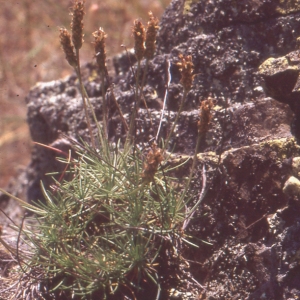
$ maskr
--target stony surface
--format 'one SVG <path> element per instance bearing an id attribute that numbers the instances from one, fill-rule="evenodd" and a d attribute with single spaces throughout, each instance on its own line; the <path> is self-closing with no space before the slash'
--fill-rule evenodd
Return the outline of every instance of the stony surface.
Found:
<path id="1" fill-rule="evenodd" d="M 264 85 L 266 94 L 283 103 L 287 103 L 291 108 L 295 114 L 294 120 L 292 126 L 292 132 L 299 140 L 300 136 L 300 95 L 299 91 L 300 81 L 299 77 L 300 65 L 300 54 L 299 50 L 297 51 L 293 51 L 289 53 L 284 56 L 275 58 L 272 57 L 268 59 L 260 66 L 259 71 L 264 80 Z"/>
<path id="2" fill-rule="evenodd" d="M 195 66 L 194 86 L 189 94 L 171 145 L 179 158 L 192 154 L 196 140 L 199 102 L 211 95 L 215 102 L 212 121 L 199 149 L 197 170 L 191 188 L 199 194 L 202 188 L 203 164 L 207 180 L 207 193 L 194 220 L 190 224 L 189 231 L 198 239 L 199 249 L 183 250 L 183 255 L 189 259 L 191 289 L 175 291 L 173 299 L 263 299 L 296 299 L 300 297 L 300 230 L 299 195 L 282 191 L 291 176 L 299 179 L 299 172 L 294 169 L 300 154 L 298 143 L 300 129 L 298 96 L 299 54 L 296 50 L 297 37 L 300 33 L 300 4 L 296 1 L 266 0 L 207 0 L 203 1 L 185 0 L 173 0 L 162 20 L 159 34 L 157 54 L 149 66 L 147 84 L 144 90 L 145 100 L 150 111 L 152 126 L 147 112 L 143 106 L 138 117 L 137 141 L 145 147 L 150 138 L 155 136 L 167 79 L 167 61 L 171 62 L 170 71 L 172 75 L 166 114 L 161 135 L 165 136 L 168 125 L 172 121 L 182 95 L 179 72 L 176 65 L 179 53 L 192 55 Z M 28 107 L 28 121 L 33 140 L 68 152 L 69 144 L 59 136 L 61 132 L 77 139 L 82 138 L 88 141 L 87 128 L 76 78 L 72 76 L 63 80 L 39 84 L 32 89 L 27 99 Z M 35 146 L 31 163 L 27 171 L 28 201 L 42 198 L 39 186 L 41 180 L 48 186 L 51 180 L 44 174 L 56 170 L 62 170 L 63 166 L 55 159 L 56 153 L 40 146 Z M 134 78 L 123 55 L 114 60 L 116 73 L 113 77 L 115 97 L 128 119 L 133 106 L 134 94 L 132 89 Z M 84 81 L 99 120 L 102 112 L 101 84 L 94 64 L 85 65 Z M 124 138 L 124 132 L 115 106 L 110 102 L 109 137 L 111 141 Z M 105 98 L 111 99 L 109 90 Z M 199 282 L 198 287 L 191 278 Z"/>

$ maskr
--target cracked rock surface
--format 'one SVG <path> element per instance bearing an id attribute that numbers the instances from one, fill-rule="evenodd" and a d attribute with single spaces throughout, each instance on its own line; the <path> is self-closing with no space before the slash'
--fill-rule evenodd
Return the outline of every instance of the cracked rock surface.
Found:
<path id="1" fill-rule="evenodd" d="M 172 0 L 161 21 L 156 54 L 149 66 L 144 96 L 153 121 L 152 126 L 145 107 L 141 108 L 137 123 L 137 140 L 143 147 L 156 134 L 167 80 L 167 60 L 171 63 L 170 71 L 172 76 L 169 92 L 166 117 L 163 124 L 162 136 L 166 135 L 169 122 L 173 121 L 183 92 L 180 83 L 180 74 L 177 66 L 178 54 L 192 55 L 195 68 L 194 85 L 188 96 L 171 144 L 178 158 L 192 155 L 195 147 L 197 132 L 198 109 L 200 102 L 210 96 L 215 102 L 212 121 L 199 149 L 198 162 L 191 188 L 198 195 L 202 188 L 202 172 L 205 165 L 207 181 L 207 193 L 191 223 L 190 233 L 199 239 L 199 248 L 186 249 L 183 254 L 190 260 L 189 273 L 200 285 L 191 284 L 192 288 L 178 291 L 179 299 L 211 299 L 265 299 L 269 300 L 296 299 L 300 297 L 300 205 L 298 193 L 286 193 L 284 187 L 291 176 L 300 179 L 292 164 L 300 157 L 298 142 L 300 127 L 298 117 L 299 112 L 297 100 L 298 95 L 299 53 L 295 51 L 297 38 L 300 33 L 300 4 L 296 1 L 264 0 L 215 0 L 195 1 Z M 76 139 L 81 138 L 88 141 L 88 133 L 76 76 L 47 83 L 40 83 L 33 87 L 27 98 L 28 110 L 28 122 L 32 138 L 36 142 L 54 146 L 65 151 L 69 149 L 69 144 L 59 136 L 61 132 Z M 41 199 L 40 180 L 48 187 L 52 182 L 47 173 L 65 168 L 55 160 L 56 154 L 42 147 L 34 146 L 31 163 L 27 170 L 27 201 Z M 115 96 L 127 119 L 134 105 L 134 94 L 132 89 L 135 79 L 129 69 L 125 54 L 114 58 L 115 72 L 112 76 Z M 102 119 L 101 80 L 96 76 L 97 68 L 91 63 L 84 67 L 84 81 L 98 118 Z M 113 141 L 124 138 L 124 131 L 115 106 L 110 101 L 109 139 Z M 105 98 L 110 99 L 112 92 L 108 90 Z"/>

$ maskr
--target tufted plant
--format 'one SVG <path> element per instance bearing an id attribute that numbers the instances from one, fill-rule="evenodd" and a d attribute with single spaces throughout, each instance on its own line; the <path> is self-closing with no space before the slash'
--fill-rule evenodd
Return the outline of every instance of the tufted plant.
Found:
<path id="1" fill-rule="evenodd" d="M 28 295 L 34 290 L 36 298 L 47 299 L 152 299 L 165 298 L 170 289 L 178 284 L 175 274 L 168 274 L 165 269 L 184 260 L 180 252 L 181 245 L 185 242 L 192 245 L 186 232 L 188 225 L 204 194 L 192 208 L 189 204 L 191 197 L 189 189 L 196 161 L 197 147 L 188 178 L 179 180 L 171 174 L 182 165 L 171 163 L 171 154 L 167 152 L 168 144 L 173 133 L 186 96 L 191 87 L 193 78 L 193 68 L 192 57 L 180 55 L 178 66 L 182 76 L 181 82 L 184 90 L 178 113 L 165 141 L 156 139 L 150 146 L 146 155 L 135 143 L 135 121 L 138 115 L 148 63 L 153 56 L 158 22 L 151 13 L 147 28 L 139 21 L 135 21 L 133 31 L 137 61 L 136 70 L 135 103 L 129 126 L 115 100 L 123 125 L 127 133 L 126 141 L 112 144 L 108 140 L 107 128 L 108 116 L 104 87 L 102 91 L 103 106 L 103 116 L 101 125 L 96 116 L 83 84 L 81 75 L 79 53 L 83 40 L 84 1 L 75 1 L 73 8 L 72 33 L 64 28 L 60 30 L 60 40 L 67 60 L 74 69 L 78 77 L 87 124 L 90 135 L 90 142 L 79 142 L 65 136 L 74 150 L 59 160 L 66 165 L 64 173 L 68 175 L 68 180 L 55 181 L 50 191 L 43 187 L 44 199 L 34 204 L 29 204 L 15 197 L 25 208 L 33 213 L 30 224 L 15 227 L 19 232 L 17 248 L 9 250 L 20 265 L 20 283 L 17 295 Z M 105 33 L 102 28 L 94 32 L 95 56 L 100 71 L 103 88 L 105 80 L 109 86 L 106 64 Z M 197 146 L 210 121 L 211 99 L 203 102 L 200 108 L 199 133 Z M 27 245 L 26 251 L 18 248 L 20 239 Z M 142 71 L 141 62 L 145 57 L 147 66 Z M 92 131 L 93 121 L 97 128 L 97 136 Z"/>

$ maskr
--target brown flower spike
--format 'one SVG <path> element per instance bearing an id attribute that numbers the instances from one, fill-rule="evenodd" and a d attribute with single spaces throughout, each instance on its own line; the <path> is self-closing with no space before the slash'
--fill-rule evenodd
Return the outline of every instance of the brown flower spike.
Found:
<path id="1" fill-rule="evenodd" d="M 199 113 L 200 119 L 198 122 L 198 132 L 201 133 L 205 133 L 208 129 L 212 116 L 211 114 L 211 110 L 213 106 L 213 102 L 211 98 L 207 98 L 209 99 L 202 101 L 201 105 L 200 106 L 200 111 Z"/>
<path id="2" fill-rule="evenodd" d="M 143 180 L 149 182 L 153 180 L 154 178 L 154 176 L 158 169 L 159 165 L 163 160 L 163 150 L 159 148 L 158 148 L 156 143 L 153 143 L 151 148 L 147 155 L 146 161 L 144 165 L 144 168 L 142 176 Z"/>
<path id="3" fill-rule="evenodd" d="M 145 48 L 146 46 L 145 53 L 145 58 L 150 59 L 152 59 L 154 55 L 155 49 L 157 30 L 159 29 L 158 22 L 159 22 L 158 19 L 153 17 L 153 13 L 151 11 L 147 14 L 149 15 L 149 20 L 147 26 L 146 33 Z"/>
<path id="4" fill-rule="evenodd" d="M 78 50 L 82 47 L 83 39 L 83 25 L 84 27 L 83 21 L 84 13 L 85 15 L 84 8 L 85 0 L 81 1 L 76 0 L 74 3 L 73 8 L 72 20 L 71 24 L 72 36 L 72 41 L 74 46 L 76 50 Z"/>
<path id="5" fill-rule="evenodd" d="M 72 67 L 76 68 L 77 64 L 77 60 L 76 55 L 74 50 L 74 46 L 72 44 L 71 40 L 71 36 L 67 29 L 63 28 L 61 28 L 60 31 L 60 42 L 64 52 L 66 56 L 66 58 L 68 62 Z"/>
<path id="6" fill-rule="evenodd" d="M 145 44 L 144 46 L 145 40 L 145 30 L 144 26 L 140 20 L 136 20 L 134 21 L 133 32 L 135 44 L 134 48 L 137 59 L 139 61 L 143 59 L 145 52 Z"/>
<path id="7" fill-rule="evenodd" d="M 100 70 L 105 70 L 106 66 L 106 58 L 105 41 L 106 35 L 102 28 L 99 28 L 98 30 L 93 33 L 94 39 L 94 43 L 96 56 L 96 60 Z"/>
<path id="8" fill-rule="evenodd" d="M 180 60 L 177 64 L 181 73 L 181 81 L 180 81 L 186 91 L 189 91 L 191 88 L 194 76 L 194 74 L 193 76 L 194 66 L 192 60 L 192 56 L 190 55 L 184 57 L 182 54 L 178 54 L 180 55 L 178 56 Z"/>

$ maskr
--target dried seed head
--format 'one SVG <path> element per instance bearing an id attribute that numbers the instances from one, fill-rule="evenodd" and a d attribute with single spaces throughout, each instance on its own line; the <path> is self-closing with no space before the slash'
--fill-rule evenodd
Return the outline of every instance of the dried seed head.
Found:
<path id="1" fill-rule="evenodd" d="M 68 62 L 72 67 L 76 67 L 77 65 L 77 60 L 76 55 L 74 50 L 74 46 L 72 44 L 71 40 L 71 36 L 67 29 L 63 28 L 61 28 L 60 31 L 60 42 L 64 52 L 66 56 L 66 58 Z"/>
<path id="2" fill-rule="evenodd" d="M 154 178 L 154 176 L 158 169 L 159 164 L 163 161 L 163 150 L 159 148 L 157 148 L 157 144 L 155 143 L 153 143 L 151 148 L 147 155 L 146 161 L 144 165 L 144 169 L 143 172 L 142 177 L 144 181 L 152 181 Z"/>
<path id="3" fill-rule="evenodd" d="M 85 0 L 81 1 L 75 0 L 73 7 L 72 21 L 71 23 L 72 37 L 72 41 L 74 46 L 76 50 L 78 50 L 82 47 L 83 39 L 83 19 L 84 13 L 85 15 L 84 8 Z"/>
<path id="4" fill-rule="evenodd" d="M 213 103 L 212 98 L 209 97 L 207 100 L 202 101 L 201 105 L 200 106 L 200 111 L 199 113 L 200 119 L 198 122 L 198 132 L 201 133 L 205 133 L 208 129 L 208 127 L 210 123 L 212 117 L 211 112 L 212 106 L 213 108 Z"/>
<path id="5" fill-rule="evenodd" d="M 105 41 L 106 35 L 102 28 L 99 28 L 98 30 L 93 33 L 94 39 L 95 50 L 96 56 L 96 60 L 100 70 L 105 70 L 106 66 L 106 58 Z"/>
<path id="6" fill-rule="evenodd" d="M 145 30 L 144 26 L 141 21 L 137 20 L 135 20 L 134 23 L 133 32 L 135 44 L 134 48 L 136 56 L 139 61 L 143 59 L 145 51 L 145 45 L 144 47 L 145 37 Z"/>
<path id="7" fill-rule="evenodd" d="M 153 17 L 152 11 L 148 13 L 149 17 L 149 20 L 147 25 L 146 34 L 145 47 L 146 45 L 145 56 L 148 59 L 152 59 L 154 55 L 155 50 L 156 38 L 157 31 L 159 28 L 158 23 L 158 19 Z"/>
<path id="8" fill-rule="evenodd" d="M 194 76 L 193 77 L 194 66 L 192 61 L 192 57 L 193 56 L 189 55 L 185 57 L 181 54 L 179 54 L 179 56 L 180 62 L 178 63 L 177 64 L 181 73 L 181 81 L 180 81 L 186 91 L 189 91 L 191 88 Z"/>

